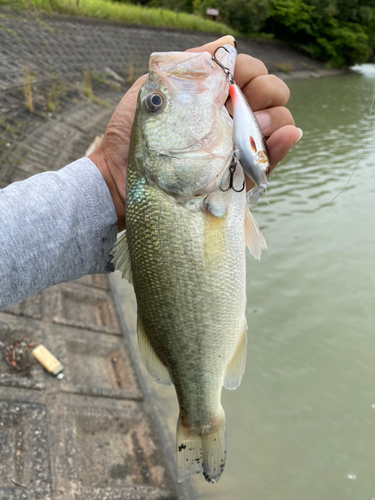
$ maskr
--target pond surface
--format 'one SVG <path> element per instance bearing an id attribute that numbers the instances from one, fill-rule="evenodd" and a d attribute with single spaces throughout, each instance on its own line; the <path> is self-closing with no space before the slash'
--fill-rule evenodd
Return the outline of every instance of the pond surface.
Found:
<path id="1" fill-rule="evenodd" d="M 259 263 L 248 255 L 247 278 L 248 295 L 247 312 L 249 345 L 246 371 L 241 385 L 235 392 L 223 390 L 223 405 L 227 416 L 228 444 L 227 466 L 218 485 L 209 485 L 200 475 L 191 480 L 199 499 L 230 500 L 375 500 L 375 141 L 374 118 L 365 152 L 361 157 L 369 124 L 369 113 L 375 90 L 375 66 L 367 65 L 358 74 L 290 82 L 291 98 L 288 106 L 294 115 L 296 124 L 304 130 L 303 138 L 272 175 L 267 199 L 275 206 L 269 206 L 263 198 L 253 211 L 269 247 Z M 167 432 L 174 444 L 177 407 L 173 389 L 152 385 L 161 420 L 168 423 Z M 330 205 L 326 205 L 343 187 L 359 159 L 358 167 L 346 190 Z"/>

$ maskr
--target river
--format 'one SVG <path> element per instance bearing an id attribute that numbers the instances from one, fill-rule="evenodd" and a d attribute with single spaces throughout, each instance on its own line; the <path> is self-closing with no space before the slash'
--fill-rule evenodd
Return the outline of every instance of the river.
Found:
<path id="1" fill-rule="evenodd" d="M 223 391 L 223 405 L 227 416 L 228 450 L 226 469 L 217 486 L 206 483 L 200 474 L 189 481 L 195 490 L 194 497 L 205 500 L 375 500 L 375 136 L 374 126 L 369 123 L 369 113 L 375 90 L 375 65 L 364 65 L 354 74 L 289 82 L 291 97 L 288 106 L 305 135 L 272 174 L 268 196 L 269 206 L 263 198 L 253 211 L 269 246 L 259 263 L 248 254 L 247 283 L 248 357 L 246 371 L 241 386 L 235 391 Z M 160 387 L 152 383 L 147 385 L 166 435 L 172 444 L 166 446 L 167 457 L 173 461 L 177 408 L 173 388 Z M 129 286 L 117 276 L 112 278 L 112 285 L 119 296 L 128 294 Z M 332 204 L 326 204 L 340 192 L 358 162 L 358 166 L 348 186 Z M 180 495 L 192 498 L 182 483 Z M 361 153 L 369 130 L 366 152 Z M 125 322 L 135 323 L 129 314 Z"/>

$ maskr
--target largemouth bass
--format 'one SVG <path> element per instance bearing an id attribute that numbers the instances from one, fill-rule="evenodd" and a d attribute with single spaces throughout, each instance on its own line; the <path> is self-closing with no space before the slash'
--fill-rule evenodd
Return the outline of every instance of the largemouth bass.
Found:
<path id="1" fill-rule="evenodd" d="M 212 61 L 209 53 L 174 52 L 151 54 L 148 77 L 140 90 L 132 132 L 127 171 L 126 206 L 126 232 L 117 242 L 113 252 L 116 267 L 134 284 L 138 308 L 138 341 L 143 360 L 152 378 L 163 385 L 174 384 L 180 408 L 177 429 L 177 465 L 179 482 L 201 471 L 208 482 L 216 483 L 224 470 L 226 454 L 226 432 L 225 415 L 221 403 L 221 388 L 234 389 L 240 384 L 246 363 L 247 328 L 245 314 L 246 296 L 245 244 L 256 258 L 260 258 L 261 249 L 266 248 L 265 241 L 247 207 L 245 191 L 222 190 L 221 185 L 227 185 L 229 168 L 233 155 L 232 121 L 224 105 L 228 95 L 228 84 L 222 70 Z M 226 45 L 227 50 L 218 55 L 226 66 L 234 70 L 236 50 Z M 232 179 L 235 186 L 242 187 L 244 179 L 243 169 L 238 164 Z"/>

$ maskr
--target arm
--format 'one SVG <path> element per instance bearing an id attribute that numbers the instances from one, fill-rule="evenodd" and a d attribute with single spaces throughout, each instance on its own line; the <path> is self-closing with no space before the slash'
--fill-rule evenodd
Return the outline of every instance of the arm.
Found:
<path id="1" fill-rule="evenodd" d="M 116 241 L 118 221 L 113 202 L 107 186 L 99 170 L 88 158 L 83 158 L 56 172 L 48 172 L 36 175 L 24 181 L 15 183 L 0 191 L 0 219 L 1 223 L 0 244 L 0 308 L 17 303 L 36 292 L 61 282 L 72 280 L 87 274 L 104 273 L 112 272 L 114 267 L 110 260 L 109 253 Z"/>

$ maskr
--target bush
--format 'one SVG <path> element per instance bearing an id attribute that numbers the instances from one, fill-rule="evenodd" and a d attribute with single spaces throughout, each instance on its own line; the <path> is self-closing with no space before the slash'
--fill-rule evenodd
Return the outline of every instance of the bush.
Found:
<path id="1" fill-rule="evenodd" d="M 370 46 L 368 33 L 370 29 L 369 18 L 367 19 L 369 26 L 359 24 L 360 16 L 367 12 L 363 4 L 361 9 L 357 9 L 354 13 L 346 8 L 340 9 L 340 4 L 333 1 L 323 3 L 318 0 L 271 0 L 271 13 L 266 23 L 266 29 L 271 31 L 279 38 L 290 41 L 298 48 L 308 54 L 311 58 L 325 61 L 332 66 L 347 66 L 366 61 L 371 55 L 372 51 Z M 343 2 L 347 8 L 347 3 Z"/>
<path id="2" fill-rule="evenodd" d="M 205 15 L 207 7 L 213 7 L 218 9 L 220 14 L 220 21 L 243 33 L 252 34 L 258 32 L 263 28 L 264 24 L 270 13 L 270 0 L 194 0 L 194 9 L 202 15 Z"/>

